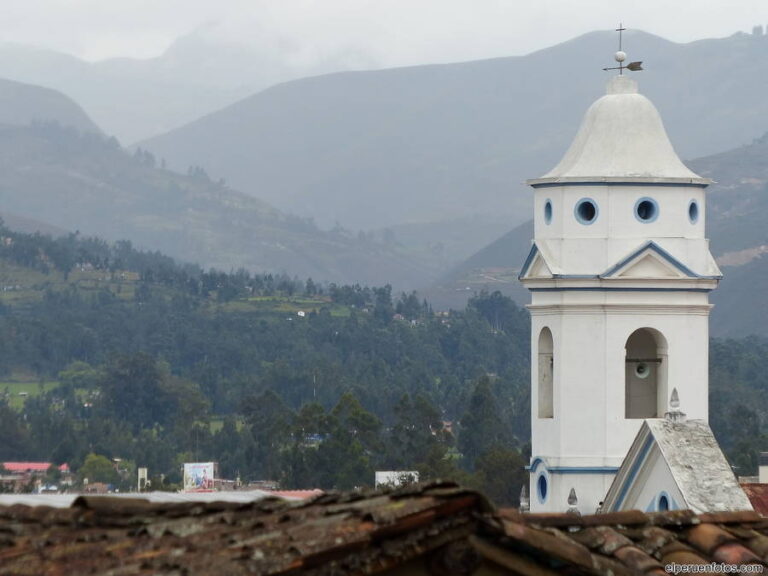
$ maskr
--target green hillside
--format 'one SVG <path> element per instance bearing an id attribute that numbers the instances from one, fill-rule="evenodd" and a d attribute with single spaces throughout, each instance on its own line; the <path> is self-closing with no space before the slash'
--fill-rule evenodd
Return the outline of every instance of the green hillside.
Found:
<path id="1" fill-rule="evenodd" d="M 179 264 L 160 254 L 136 251 L 126 241 L 113 244 L 74 235 L 58 238 L 16 233 L 4 228 L 0 232 L 0 426 L 3 432 L 0 459 L 50 459 L 80 467 L 92 452 L 144 466 L 177 482 L 179 462 L 217 459 L 226 478 L 281 480 L 286 487 L 348 488 L 372 483 L 373 469 L 419 469 L 426 477 L 455 476 L 483 485 L 488 470 L 506 460 L 507 487 L 498 497 L 513 503 L 523 479 L 524 440 L 529 434 L 527 407 L 527 314 L 499 294 L 477 297 L 466 311 L 440 316 L 414 294 L 393 294 L 390 286 L 323 285 L 282 276 L 216 272 Z"/>

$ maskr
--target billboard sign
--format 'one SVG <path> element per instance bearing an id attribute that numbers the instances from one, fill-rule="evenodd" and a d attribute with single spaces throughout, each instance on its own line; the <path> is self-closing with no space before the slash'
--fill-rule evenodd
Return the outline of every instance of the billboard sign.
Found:
<path id="1" fill-rule="evenodd" d="M 184 491 L 188 492 L 199 491 L 212 491 L 214 488 L 214 462 L 208 462 L 206 463 L 185 463 L 184 468 L 183 481 Z"/>

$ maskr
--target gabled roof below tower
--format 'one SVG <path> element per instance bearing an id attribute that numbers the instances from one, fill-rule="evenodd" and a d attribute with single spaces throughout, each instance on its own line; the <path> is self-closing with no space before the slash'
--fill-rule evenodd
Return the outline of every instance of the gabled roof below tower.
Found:
<path id="1" fill-rule="evenodd" d="M 603 503 L 603 512 L 612 512 L 631 509 L 652 511 L 662 509 L 690 509 L 699 513 L 753 509 L 746 495 L 738 483 L 708 424 L 702 420 L 675 421 L 667 418 L 645 420 L 615 478 Z"/>

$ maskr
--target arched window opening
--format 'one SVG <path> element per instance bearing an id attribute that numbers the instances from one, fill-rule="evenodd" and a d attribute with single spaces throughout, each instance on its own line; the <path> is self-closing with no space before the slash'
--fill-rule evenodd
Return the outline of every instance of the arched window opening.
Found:
<path id="1" fill-rule="evenodd" d="M 553 376 L 554 368 L 553 339 L 552 334 L 549 328 L 545 327 L 540 332 L 538 344 L 538 418 L 554 418 L 553 399 Z"/>
<path id="2" fill-rule="evenodd" d="M 664 410 L 664 401 L 666 397 L 667 349 L 666 340 L 660 332 L 649 328 L 643 328 L 637 330 L 630 335 L 626 343 L 625 390 L 625 417 L 629 419 L 654 418 L 660 417 Z"/>

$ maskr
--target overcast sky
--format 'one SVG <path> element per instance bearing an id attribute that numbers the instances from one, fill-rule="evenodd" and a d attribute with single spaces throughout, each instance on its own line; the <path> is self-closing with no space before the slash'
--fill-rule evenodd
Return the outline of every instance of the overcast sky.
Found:
<path id="1" fill-rule="evenodd" d="M 737 31 L 750 31 L 755 24 L 768 24 L 768 0 L 338 0 L 3 0 L 0 4 L 0 40 L 47 47 L 92 60 L 116 56 L 150 57 L 162 53 L 175 38 L 201 28 L 216 37 L 252 43 L 261 49 L 291 54 L 295 58 L 318 60 L 347 52 L 353 60 L 382 66 L 454 61 L 527 53 L 593 30 L 614 28 L 620 19 L 629 28 L 639 28 L 682 43 L 700 38 L 727 36 Z"/>

